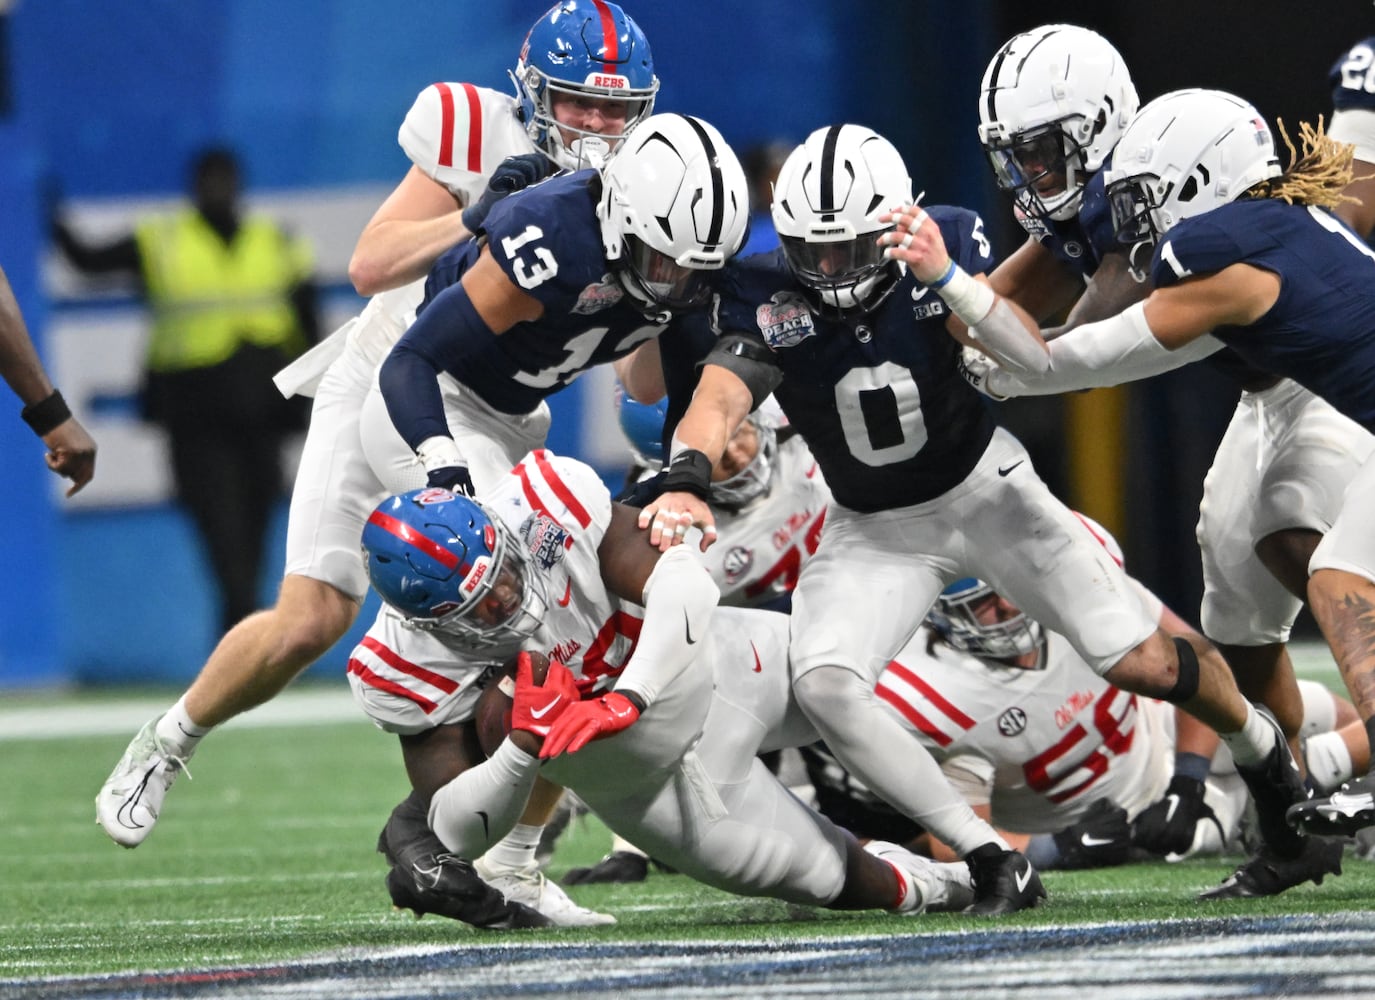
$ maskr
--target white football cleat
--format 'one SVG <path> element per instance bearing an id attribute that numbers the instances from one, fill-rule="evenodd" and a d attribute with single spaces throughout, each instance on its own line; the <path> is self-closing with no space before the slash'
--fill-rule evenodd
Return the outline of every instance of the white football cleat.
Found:
<path id="1" fill-rule="evenodd" d="M 556 884 L 548 880 L 535 863 L 516 869 L 495 869 L 484 857 L 476 860 L 472 865 L 479 876 L 487 883 L 501 892 L 508 902 L 521 903 L 541 913 L 556 925 L 566 927 L 588 927 L 615 924 L 617 919 L 609 914 L 597 912 L 578 905 Z"/>
<path id="2" fill-rule="evenodd" d="M 169 752 L 156 733 L 157 719 L 152 719 L 141 728 L 96 796 L 97 821 L 112 840 L 126 848 L 136 848 L 148 836 L 156 822 L 167 792 L 179 774 L 186 770 L 185 759 Z"/>
<path id="3" fill-rule="evenodd" d="M 888 842 L 872 840 L 863 846 L 865 851 L 886 862 L 895 870 L 903 887 L 903 897 L 896 905 L 889 908 L 894 912 L 913 915 L 925 912 L 942 912 L 961 911 L 974 901 L 973 881 L 967 865 L 963 863 L 941 863 L 913 853 L 898 845 Z"/>

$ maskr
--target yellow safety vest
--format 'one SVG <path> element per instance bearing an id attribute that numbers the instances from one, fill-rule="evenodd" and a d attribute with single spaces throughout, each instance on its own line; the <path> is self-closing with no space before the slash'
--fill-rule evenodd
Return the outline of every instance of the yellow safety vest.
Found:
<path id="1" fill-rule="evenodd" d="M 288 297 L 290 289 L 308 276 L 312 265 L 310 249 L 304 242 L 290 239 L 272 220 L 251 216 L 242 222 L 230 246 L 193 208 L 174 214 L 150 219 L 138 225 L 134 234 L 142 257 L 153 324 L 147 355 L 148 368 L 156 372 L 175 372 L 223 363 L 245 343 L 271 348 L 276 346 L 292 357 L 307 346 Z"/>

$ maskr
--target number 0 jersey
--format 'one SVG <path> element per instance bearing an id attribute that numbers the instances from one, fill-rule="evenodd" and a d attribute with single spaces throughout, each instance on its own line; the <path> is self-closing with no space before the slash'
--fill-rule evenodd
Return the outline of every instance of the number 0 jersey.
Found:
<path id="1" fill-rule="evenodd" d="M 1175 224 L 1156 248 L 1151 275 L 1157 288 L 1169 287 L 1190 276 L 1211 274 L 1240 262 L 1275 273 L 1281 278 L 1281 293 L 1270 311 L 1248 326 L 1220 326 L 1211 332 L 1257 368 L 1296 381 L 1369 430 L 1375 431 L 1375 278 L 1375 254 L 1342 223 L 1324 209 L 1289 204 L 1272 198 L 1232 202 Z"/>
<path id="2" fill-rule="evenodd" d="M 961 347 L 944 328 L 950 313 L 941 298 L 906 272 L 876 311 L 834 319 L 816 312 L 790 270 L 781 250 L 729 264 L 723 273 L 720 301 L 710 321 L 718 334 L 743 336 L 763 344 L 783 379 L 773 392 L 790 422 L 806 440 L 837 502 L 862 513 L 914 505 L 937 497 L 965 479 L 987 447 L 995 426 L 984 399 L 957 372 Z M 926 211 L 939 225 L 951 258 L 971 274 L 988 273 L 994 263 L 978 215 L 964 209 L 933 206 Z"/>
<path id="3" fill-rule="evenodd" d="M 610 494 L 594 470 L 578 461 L 535 450 L 516 466 L 504 481 L 480 498 L 488 509 L 512 528 L 527 554 L 529 571 L 543 590 L 547 606 L 543 624 L 522 646 L 561 661 L 573 672 L 584 695 L 602 691 L 623 670 L 633 650 L 643 619 L 643 609 L 609 594 L 602 580 L 598 550 L 611 518 Z M 389 732 L 410 733 L 470 719 L 487 676 L 522 647 L 517 644 L 475 655 L 444 633 L 407 628 L 401 616 L 386 606 L 351 656 L 347 669 L 356 697 L 376 724 Z"/>

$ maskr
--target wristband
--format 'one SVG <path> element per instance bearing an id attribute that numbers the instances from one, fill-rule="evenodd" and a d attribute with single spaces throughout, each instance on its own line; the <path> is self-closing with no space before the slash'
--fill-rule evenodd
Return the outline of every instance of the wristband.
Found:
<path id="1" fill-rule="evenodd" d="M 674 455 L 662 482 L 662 492 L 680 491 L 689 493 L 704 501 L 709 497 L 712 463 L 702 451 L 694 449 L 686 449 Z"/>
<path id="2" fill-rule="evenodd" d="M 41 401 L 25 406 L 21 412 L 21 417 L 40 438 L 47 435 L 67 420 L 71 418 L 72 414 L 60 392 L 55 389 L 50 395 Z"/>
<path id="3" fill-rule="evenodd" d="M 989 286 L 979 281 L 952 262 L 951 267 L 940 279 L 940 283 L 932 286 L 955 314 L 969 327 L 974 327 L 989 315 L 998 298 Z"/>
<path id="4" fill-rule="evenodd" d="M 955 262 L 951 259 L 947 268 L 943 275 L 935 281 L 928 284 L 928 287 L 934 290 L 939 290 L 949 283 L 954 276 L 957 269 Z"/>

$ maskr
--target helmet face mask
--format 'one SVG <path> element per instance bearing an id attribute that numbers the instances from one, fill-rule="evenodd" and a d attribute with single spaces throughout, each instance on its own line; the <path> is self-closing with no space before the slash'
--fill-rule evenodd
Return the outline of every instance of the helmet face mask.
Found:
<path id="1" fill-rule="evenodd" d="M 601 194 L 597 209 L 606 260 L 628 297 L 652 320 L 665 323 L 674 309 L 688 309 L 706 305 L 712 293 L 708 272 L 720 269 L 743 245 L 748 228 L 749 194 L 744 171 L 734 153 L 716 129 L 700 119 L 678 114 L 659 114 L 645 119 L 618 147 L 603 169 Z"/>
<path id="2" fill-rule="evenodd" d="M 1190 89 L 1167 93 L 1142 108 L 1123 135 L 1104 181 L 1117 241 L 1129 248 L 1134 270 L 1142 253 L 1161 241 L 1176 223 L 1237 200 L 1256 184 L 1281 174 L 1272 136 L 1264 119 L 1250 103 L 1219 90 Z"/>
<path id="3" fill-rule="evenodd" d="M 537 21 L 528 32 L 512 77 L 520 107 L 520 116 L 533 143 L 561 167 L 568 169 L 600 167 L 621 136 L 651 114 L 659 85 L 648 41 L 637 25 L 618 5 L 607 0 L 562 0 Z M 568 101 L 599 102 L 606 124 L 616 123 L 615 131 L 597 132 L 558 121 L 558 104 Z"/>
<path id="4" fill-rule="evenodd" d="M 878 221 L 879 214 L 912 201 L 912 185 L 901 157 L 889 141 L 863 126 L 847 124 L 815 130 L 786 160 L 775 183 L 772 216 L 789 267 L 823 314 L 842 315 L 852 311 L 871 312 L 879 306 L 903 274 L 897 262 L 886 259 L 877 238 L 893 226 Z"/>
<path id="5" fill-rule="evenodd" d="M 363 532 L 363 556 L 372 586 L 389 606 L 401 615 L 409 627 L 453 636 L 469 649 L 515 648 L 539 627 L 548 604 L 542 587 L 512 530 L 472 499 L 429 487 L 389 498 L 371 514 Z"/>
<path id="6" fill-rule="evenodd" d="M 755 441 L 754 454 L 744 466 L 718 480 L 714 479 L 716 471 L 721 469 L 720 463 L 714 471 L 710 489 L 711 505 L 728 510 L 739 510 L 757 498 L 768 494 L 772 484 L 772 477 L 777 455 L 777 433 L 771 420 L 756 411 L 750 414 L 740 426 L 732 440 L 747 435 Z"/>
<path id="7" fill-rule="evenodd" d="M 1089 29 L 1052 23 L 1015 36 L 1002 46 L 985 71 L 979 102 L 979 137 L 1002 189 L 1012 194 L 1019 209 L 1030 217 L 1066 221 L 1078 213 L 1084 188 L 1093 173 L 1101 169 L 1140 103 L 1122 57 L 1106 39 Z"/>
<path id="8" fill-rule="evenodd" d="M 1020 611 L 1002 620 L 987 620 L 990 616 L 986 613 L 981 617 L 980 612 L 989 601 L 997 599 L 997 595 L 987 583 L 976 578 L 963 578 L 945 588 L 928 614 L 928 622 L 947 644 L 956 650 L 980 657 L 1005 661 L 1014 666 L 1020 665 L 1009 662 L 1038 650 L 1044 638 L 1044 628 Z M 1033 667 L 1039 668 L 1045 665 L 1039 660 Z"/>

